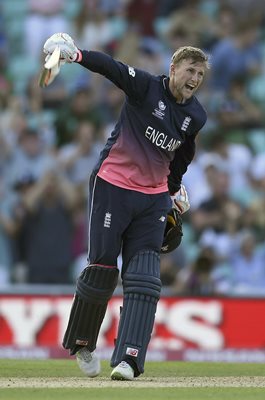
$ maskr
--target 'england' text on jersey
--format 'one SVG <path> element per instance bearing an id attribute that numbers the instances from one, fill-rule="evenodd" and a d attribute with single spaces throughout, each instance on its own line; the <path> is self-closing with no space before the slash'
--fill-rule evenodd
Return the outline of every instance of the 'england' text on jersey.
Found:
<path id="1" fill-rule="evenodd" d="M 145 132 L 145 137 L 146 137 L 153 143 L 157 146 L 169 151 L 174 151 L 181 145 L 181 141 L 172 138 L 168 141 L 168 135 L 162 132 L 158 131 L 156 131 L 153 127 L 149 126 L 148 126 Z"/>

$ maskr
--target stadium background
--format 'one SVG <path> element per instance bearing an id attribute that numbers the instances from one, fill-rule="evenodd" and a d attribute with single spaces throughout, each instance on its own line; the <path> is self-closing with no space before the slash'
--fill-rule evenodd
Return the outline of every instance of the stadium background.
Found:
<path id="1" fill-rule="evenodd" d="M 169 316 L 168 320 L 160 320 L 156 327 L 151 357 L 156 358 L 248 360 L 264 362 L 265 333 L 262 324 L 265 305 L 265 134 L 264 118 L 265 98 L 265 15 L 262 1 L 159 1 L 147 0 L 93 1 L 66 1 L 1 0 L 0 8 L 0 245 L 0 357 L 42 357 L 65 356 L 60 349 L 60 336 L 70 304 L 76 277 L 85 264 L 87 243 L 86 222 L 86 208 L 88 175 L 106 138 L 110 133 L 123 100 L 123 93 L 101 77 L 90 74 L 76 65 L 64 66 L 61 73 L 48 89 L 40 89 L 37 83 L 43 59 L 42 46 L 47 37 L 58 31 L 66 31 L 74 37 L 79 47 L 102 50 L 131 65 L 146 69 L 155 74 L 167 73 L 170 56 L 178 46 L 190 44 L 202 48 L 211 55 L 212 71 L 198 96 L 208 112 L 208 122 L 200 135 L 196 157 L 184 178 L 192 208 L 184 218 L 184 240 L 177 251 L 161 259 L 161 274 L 164 287 L 160 315 L 166 310 Z M 107 355 L 113 339 L 117 317 L 116 313 L 121 291 L 119 285 L 105 324 L 110 323 L 102 337 L 102 356 Z M 195 327 L 198 337 L 189 334 Z M 21 337 L 18 333 L 22 327 L 26 333 Z"/>

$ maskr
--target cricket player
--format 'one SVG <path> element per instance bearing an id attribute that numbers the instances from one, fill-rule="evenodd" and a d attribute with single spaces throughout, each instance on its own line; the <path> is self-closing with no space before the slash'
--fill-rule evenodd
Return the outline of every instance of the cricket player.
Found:
<path id="1" fill-rule="evenodd" d="M 147 349 L 153 328 L 157 304 L 160 297 L 161 286 L 160 273 L 160 254 L 169 210 L 173 208 L 182 214 L 190 208 L 189 202 L 182 178 L 194 156 L 196 136 L 206 122 L 206 113 L 194 94 L 202 83 L 209 65 L 208 56 L 200 49 L 188 46 L 177 49 L 173 55 L 169 69 L 169 76 L 155 76 L 115 60 L 107 54 L 95 51 L 80 50 L 70 36 L 65 33 L 56 33 L 44 43 L 44 50 L 48 60 L 55 48 L 59 47 L 61 60 L 68 63 L 78 63 L 86 69 L 104 76 L 125 92 L 126 98 L 116 125 L 100 155 L 90 179 L 88 265 L 77 280 L 76 290 L 63 343 L 64 348 L 69 350 L 71 355 L 75 354 L 80 368 L 88 377 L 96 377 L 100 372 L 100 362 L 95 352 L 98 335 L 109 301 L 117 284 L 118 274 L 117 259 L 121 251 L 123 262 L 121 273 L 124 297 L 115 346 L 111 361 L 112 370 L 111 380 L 131 380 L 143 373 Z"/>

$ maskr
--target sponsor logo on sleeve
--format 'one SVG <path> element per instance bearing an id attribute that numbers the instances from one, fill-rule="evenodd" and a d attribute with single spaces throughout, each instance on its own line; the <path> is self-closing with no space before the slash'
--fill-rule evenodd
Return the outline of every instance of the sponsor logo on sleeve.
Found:
<path id="1" fill-rule="evenodd" d="M 136 73 L 135 74 L 135 69 L 132 67 L 128 66 L 128 71 L 130 76 L 135 77 Z"/>

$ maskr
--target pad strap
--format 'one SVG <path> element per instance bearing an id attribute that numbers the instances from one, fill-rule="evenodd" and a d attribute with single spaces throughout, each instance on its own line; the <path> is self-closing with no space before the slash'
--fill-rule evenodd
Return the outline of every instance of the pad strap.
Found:
<path id="1" fill-rule="evenodd" d="M 161 286 L 160 273 L 160 261 L 159 254 L 153 251 L 143 251 L 132 258 L 123 277 L 124 298 L 121 316 L 118 331 L 118 335 L 111 361 L 112 368 L 129 357 L 135 365 L 135 377 L 144 372 L 144 365 L 147 349 L 153 328 L 157 304 L 160 297 Z"/>
<path id="2" fill-rule="evenodd" d="M 75 354 L 82 346 L 86 346 L 90 352 L 95 350 L 100 327 L 106 312 L 107 304 L 113 293 L 117 284 L 119 270 L 115 267 L 111 267 L 95 265 L 91 265 L 84 269 L 77 281 L 77 286 L 67 328 L 63 340 L 63 347 L 70 350 L 71 355 Z"/>

